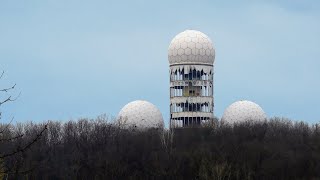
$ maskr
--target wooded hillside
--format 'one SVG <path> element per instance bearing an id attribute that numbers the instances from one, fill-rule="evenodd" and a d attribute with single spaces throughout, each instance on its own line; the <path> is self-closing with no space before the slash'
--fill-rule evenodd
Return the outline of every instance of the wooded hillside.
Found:
<path id="1" fill-rule="evenodd" d="M 268 122 L 260 123 L 245 123 L 239 124 L 234 127 L 217 123 L 211 128 L 196 128 L 180 129 L 173 131 L 165 131 L 153 129 L 146 131 L 128 131 L 114 126 L 104 117 L 99 117 L 94 120 L 82 119 L 65 123 L 50 121 L 48 127 L 39 140 L 26 150 L 2 160 L 2 170 L 8 172 L 3 176 L 12 179 L 20 178 L 25 179 L 152 179 L 314 179 L 320 179 L 320 130 L 317 124 L 311 125 L 301 122 L 294 122 L 282 119 L 273 119 Z M 3 133 L 3 137 L 8 138 L 23 134 L 24 136 L 15 140 L 0 142 L 0 153 L 10 152 L 30 142 L 43 128 L 43 124 L 26 123 L 8 127 Z"/>

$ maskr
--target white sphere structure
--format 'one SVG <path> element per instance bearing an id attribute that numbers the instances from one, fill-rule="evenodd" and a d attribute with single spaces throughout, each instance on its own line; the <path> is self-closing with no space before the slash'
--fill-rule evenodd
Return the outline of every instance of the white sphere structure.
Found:
<path id="1" fill-rule="evenodd" d="M 267 119 L 267 117 L 265 113 L 261 107 L 257 104 L 253 102 L 245 100 L 241 100 L 233 103 L 228 107 L 226 109 L 221 120 L 223 122 L 233 124 L 233 123 L 249 121 L 263 121 Z"/>
<path id="2" fill-rule="evenodd" d="M 215 58 L 215 50 L 213 44 L 208 36 L 199 31 L 191 30 L 187 30 L 180 33 L 173 38 L 168 49 L 168 57 L 170 72 L 170 128 L 180 128 L 194 126 L 199 126 L 206 124 L 212 120 L 214 107 L 213 88 L 213 65 Z"/>
<path id="3" fill-rule="evenodd" d="M 158 108 L 156 106 L 149 102 L 141 100 L 138 100 L 131 102 L 124 106 L 119 113 L 117 118 L 117 122 L 121 127 L 128 128 L 146 129 L 147 128 L 162 128 L 164 127 L 164 123 L 162 115 Z"/>
<path id="4" fill-rule="evenodd" d="M 213 44 L 208 36 L 203 33 L 199 31 L 191 30 L 187 30 L 180 33 L 173 38 L 169 46 L 168 52 L 168 56 L 169 62 L 171 65 L 173 64 L 188 63 L 199 63 L 208 64 L 212 65 L 214 63 L 215 55 L 215 50 L 213 46 Z"/>

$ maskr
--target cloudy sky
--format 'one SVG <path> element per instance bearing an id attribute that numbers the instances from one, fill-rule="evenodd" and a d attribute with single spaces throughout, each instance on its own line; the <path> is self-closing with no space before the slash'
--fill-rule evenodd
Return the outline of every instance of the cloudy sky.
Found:
<path id="1" fill-rule="evenodd" d="M 215 104 L 215 115 L 221 117 L 225 108 L 236 100 L 248 99 L 257 103 L 263 108 L 269 117 L 278 116 L 315 123 L 320 121 L 320 0 L 306 0 L 224 1 L 170 1 L 120 1 L 92 0 L 88 1 L 78 0 L 43 0 L 21 1 L 1 0 L 0 5 L 0 69 L 5 71 L 5 75 L 0 81 L 0 89 L 16 83 L 16 89 L 9 93 L 1 93 L 0 98 L 21 93 L 20 97 L 14 102 L 0 106 L 3 113 L 2 122 L 7 122 L 13 115 L 17 122 L 76 119 L 82 117 L 92 118 L 105 113 L 109 116 L 116 116 L 122 107 L 129 102 L 138 99 L 148 100 L 160 108 L 166 122 L 169 118 L 169 83 L 167 51 L 171 39 L 178 33 L 187 29 L 195 29 L 203 32 L 211 38 L 216 49 L 214 86 Z"/>

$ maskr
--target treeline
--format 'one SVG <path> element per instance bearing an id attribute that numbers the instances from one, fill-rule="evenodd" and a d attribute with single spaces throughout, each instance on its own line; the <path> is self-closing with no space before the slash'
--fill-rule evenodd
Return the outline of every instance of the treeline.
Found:
<path id="1" fill-rule="evenodd" d="M 213 127 L 180 129 L 174 131 L 154 129 L 143 131 L 129 131 L 112 125 L 108 119 L 102 116 L 94 120 L 83 119 L 63 123 L 53 121 L 47 122 L 47 129 L 37 141 L 25 150 L 0 160 L 0 176 L 9 179 L 39 179 L 43 180 L 68 179 L 222 179 L 320 179 L 320 130 L 317 124 L 313 125 L 276 118 L 267 122 L 253 123 L 247 122 L 231 126 L 215 122 Z M 7 127 L 3 133 L 3 138 L 15 137 L 24 134 L 21 138 L 0 142 L 0 154 L 11 152 L 29 143 L 42 129 L 44 124 L 25 123 Z"/>

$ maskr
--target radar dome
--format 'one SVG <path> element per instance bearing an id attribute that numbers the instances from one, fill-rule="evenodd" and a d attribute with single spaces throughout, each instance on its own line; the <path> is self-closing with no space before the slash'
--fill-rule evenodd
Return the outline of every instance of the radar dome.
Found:
<path id="1" fill-rule="evenodd" d="M 235 102 L 228 107 L 224 112 L 223 116 L 221 120 L 223 122 L 231 123 L 232 124 L 237 122 L 252 121 L 263 121 L 267 119 L 267 117 L 265 113 L 261 107 L 257 104 L 253 102 L 245 100 L 243 100 Z"/>
<path id="2" fill-rule="evenodd" d="M 185 30 L 174 37 L 171 42 L 169 46 L 168 53 L 168 57 L 170 65 L 179 64 L 207 64 L 211 65 L 214 63 L 215 55 L 215 50 L 213 46 L 213 44 L 209 37 L 203 33 L 199 31 L 193 30 Z"/>
<path id="3" fill-rule="evenodd" d="M 117 122 L 121 127 L 128 128 L 136 128 L 140 129 L 151 128 L 163 128 L 164 124 L 162 115 L 158 108 L 156 106 L 149 102 L 141 100 L 138 100 L 131 102 L 124 106 L 119 113 L 117 118 Z"/>

